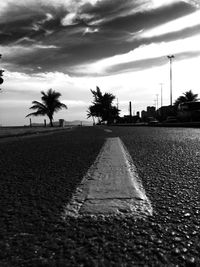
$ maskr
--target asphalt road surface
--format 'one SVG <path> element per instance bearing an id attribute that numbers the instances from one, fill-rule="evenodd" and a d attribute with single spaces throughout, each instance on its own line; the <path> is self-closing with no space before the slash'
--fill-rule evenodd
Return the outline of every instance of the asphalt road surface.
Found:
<path id="1" fill-rule="evenodd" d="M 11 138 L 0 141 L 0 266 L 64 266 L 185 266 L 200 266 L 200 129 L 180 128 L 136 127 L 80 127 L 72 130 L 37 136 Z M 153 209 L 153 215 L 146 218 L 124 217 L 83 217 L 77 218 L 67 217 L 63 220 L 63 212 L 88 169 L 92 165 L 107 137 L 120 137 L 130 153 Z"/>

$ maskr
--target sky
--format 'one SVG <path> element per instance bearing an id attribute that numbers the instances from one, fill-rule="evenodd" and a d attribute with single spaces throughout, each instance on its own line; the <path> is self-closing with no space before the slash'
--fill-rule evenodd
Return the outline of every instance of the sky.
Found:
<path id="1" fill-rule="evenodd" d="M 0 53 L 2 57 L 0 61 L 0 68 L 5 70 L 4 75 L 4 82 L 1 86 L 0 101 L 0 125 L 7 126 L 28 125 L 29 119 L 25 117 L 30 112 L 29 108 L 33 100 L 40 100 L 42 91 L 46 91 L 51 88 L 62 93 L 60 100 L 68 106 L 68 110 L 63 110 L 54 115 L 54 120 L 63 119 L 68 120 L 86 120 L 87 116 L 86 110 L 93 100 L 90 89 L 94 90 L 98 86 L 102 92 L 108 92 L 117 96 L 114 105 L 118 103 L 122 116 L 128 114 L 129 101 L 132 101 L 133 112 L 145 110 L 147 106 L 161 106 L 161 86 L 163 93 L 163 105 L 170 105 L 170 65 L 167 55 L 175 55 L 172 63 L 173 91 L 173 101 L 184 92 L 190 90 L 200 95 L 200 0 L 194 0 L 16 0 L 1 0 L 0 5 Z M 33 117 L 32 122 L 43 122 L 43 117 Z"/>

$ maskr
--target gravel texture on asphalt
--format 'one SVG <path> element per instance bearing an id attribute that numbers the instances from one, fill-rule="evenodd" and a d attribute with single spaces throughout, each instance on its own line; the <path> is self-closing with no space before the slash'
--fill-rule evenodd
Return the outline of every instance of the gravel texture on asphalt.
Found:
<path id="1" fill-rule="evenodd" d="M 111 128 L 112 132 L 104 132 L 102 127 L 84 127 L 68 132 L 57 133 L 47 136 L 42 136 L 5 142 L 0 144 L 0 166 L 1 172 L 0 187 L 1 215 L 0 228 L 0 266 L 123 266 L 200 266 L 200 141 L 200 129 L 189 129 L 136 127 L 132 128 L 115 127 Z M 78 219 L 70 218 L 62 219 L 63 208 L 69 201 L 77 186 L 95 159 L 107 136 L 119 136 L 127 147 L 142 181 L 147 195 L 152 203 L 154 211 L 152 216 L 145 219 L 125 218 L 121 219 L 117 217 L 109 218 L 96 218 L 87 217 Z"/>
<path id="2" fill-rule="evenodd" d="M 66 230 L 65 224 L 61 219 L 61 215 L 64 205 L 68 202 L 76 188 L 92 163 L 95 159 L 104 141 L 102 134 L 97 130 L 90 131 L 86 128 L 73 129 L 75 130 L 34 137 L 15 138 L 0 144 L 0 212 L 1 216 L 0 223 L 0 260 L 0 266 L 38 266 L 43 265 L 50 266 L 56 256 L 58 247 L 62 252 L 61 243 L 66 244 L 65 236 Z"/>

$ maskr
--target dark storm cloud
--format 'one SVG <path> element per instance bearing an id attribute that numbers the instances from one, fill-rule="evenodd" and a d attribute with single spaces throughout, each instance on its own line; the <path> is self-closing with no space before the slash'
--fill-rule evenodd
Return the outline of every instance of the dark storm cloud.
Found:
<path id="1" fill-rule="evenodd" d="M 113 20 L 104 23 L 102 28 L 109 29 L 110 31 L 114 30 L 116 32 L 121 30 L 130 31 L 130 32 L 139 30 L 144 28 L 147 29 L 169 21 L 188 14 L 194 11 L 195 9 L 194 7 L 184 2 L 179 2 L 181 3 L 176 3 L 172 5 L 168 6 L 161 7 L 156 9 L 148 10 L 144 12 L 137 12 L 136 14 L 132 14 L 125 16 L 120 17 L 116 16 Z"/>
<path id="2" fill-rule="evenodd" d="M 195 10 L 194 6 L 181 2 L 169 6 L 165 6 L 155 9 L 145 10 L 139 8 L 148 1 L 127 1 L 115 0 L 109 1 L 105 0 L 99 2 L 95 5 L 87 4 L 82 5 L 78 10 L 73 23 L 64 23 L 66 17 L 70 12 L 66 7 L 60 6 L 41 5 L 37 6 L 33 4 L 28 6 L 23 6 L 15 5 L 6 10 L 3 15 L 4 20 L 0 18 L 0 45 L 6 47 L 19 46 L 22 51 L 24 46 L 30 49 L 25 56 L 19 53 L 8 55 L 9 63 L 12 63 L 14 68 L 29 68 L 38 73 L 38 65 L 42 71 L 61 71 L 69 73 L 74 68 L 80 64 L 86 64 L 104 58 L 120 54 L 126 53 L 144 44 L 163 41 L 174 40 L 187 36 L 194 31 L 183 30 L 175 34 L 171 33 L 162 36 L 151 38 L 136 39 L 131 42 L 130 39 L 137 31 L 149 29 L 190 13 Z M 127 68 L 123 65 L 120 65 L 115 68 L 123 68 Z M 141 63 L 141 66 L 145 64 Z"/>
<path id="3" fill-rule="evenodd" d="M 186 28 L 179 31 L 172 32 L 160 35 L 161 36 L 154 36 L 150 38 L 143 38 L 143 44 L 157 43 L 164 42 L 162 41 L 168 42 L 176 40 L 182 40 L 191 36 L 194 36 L 200 33 L 200 25 L 195 25 L 197 26 L 187 27 L 186 25 Z"/>
<path id="4" fill-rule="evenodd" d="M 53 32 L 54 30 L 58 30 L 60 26 L 60 20 L 66 13 L 61 10 L 56 10 L 53 8 L 47 8 L 43 9 L 38 7 L 38 9 L 34 9 L 30 7 L 24 6 L 13 6 L 7 10 L 3 16 L 4 20 L 1 17 L 0 24 L 0 30 L 1 28 L 0 37 L 0 44 L 9 45 L 24 37 L 34 38 L 36 41 L 41 38 L 45 36 L 49 31 Z M 48 15 L 53 17 L 48 18 Z"/>
<path id="5" fill-rule="evenodd" d="M 133 1 L 129 0 L 125 1 L 117 0 L 111 0 L 109 1 L 106 0 L 98 2 L 95 6 L 90 3 L 87 3 L 81 7 L 81 12 L 87 14 L 91 16 L 91 18 L 92 19 L 88 20 L 88 23 L 94 24 L 99 22 L 100 24 L 104 24 L 105 21 L 108 21 L 114 19 L 119 16 L 123 16 L 128 14 L 133 10 L 140 7 L 142 3 L 147 1 L 137 1 L 139 0 Z"/>
<path id="6" fill-rule="evenodd" d="M 108 68 L 104 74 L 104 75 L 117 74 L 122 73 L 122 71 L 123 69 L 123 72 L 136 71 L 144 70 L 153 67 L 158 67 L 163 65 L 167 63 L 168 61 L 167 57 L 165 57 L 161 56 L 163 57 L 158 57 L 154 58 L 139 60 L 132 62 L 125 63 L 116 65 L 114 67 Z M 186 59 L 191 58 L 189 59 L 194 58 L 198 56 L 200 56 L 200 52 L 198 51 L 192 51 L 194 52 L 188 51 L 188 52 L 178 53 L 176 54 L 175 59 L 177 61 Z"/>

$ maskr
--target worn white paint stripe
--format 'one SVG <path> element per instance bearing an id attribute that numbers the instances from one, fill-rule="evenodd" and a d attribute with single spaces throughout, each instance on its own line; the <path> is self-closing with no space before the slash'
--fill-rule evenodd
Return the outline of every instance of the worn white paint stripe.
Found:
<path id="1" fill-rule="evenodd" d="M 100 215 L 109 216 L 115 215 L 128 216 L 145 216 L 153 214 L 151 204 L 145 193 L 145 191 L 139 178 L 131 157 L 120 138 L 116 137 L 117 138 L 108 138 L 101 150 L 97 158 L 86 174 L 72 199 L 65 209 L 64 213 L 64 217 L 71 216 L 75 217 L 82 216 L 90 216 L 88 215 L 96 216 Z"/>

